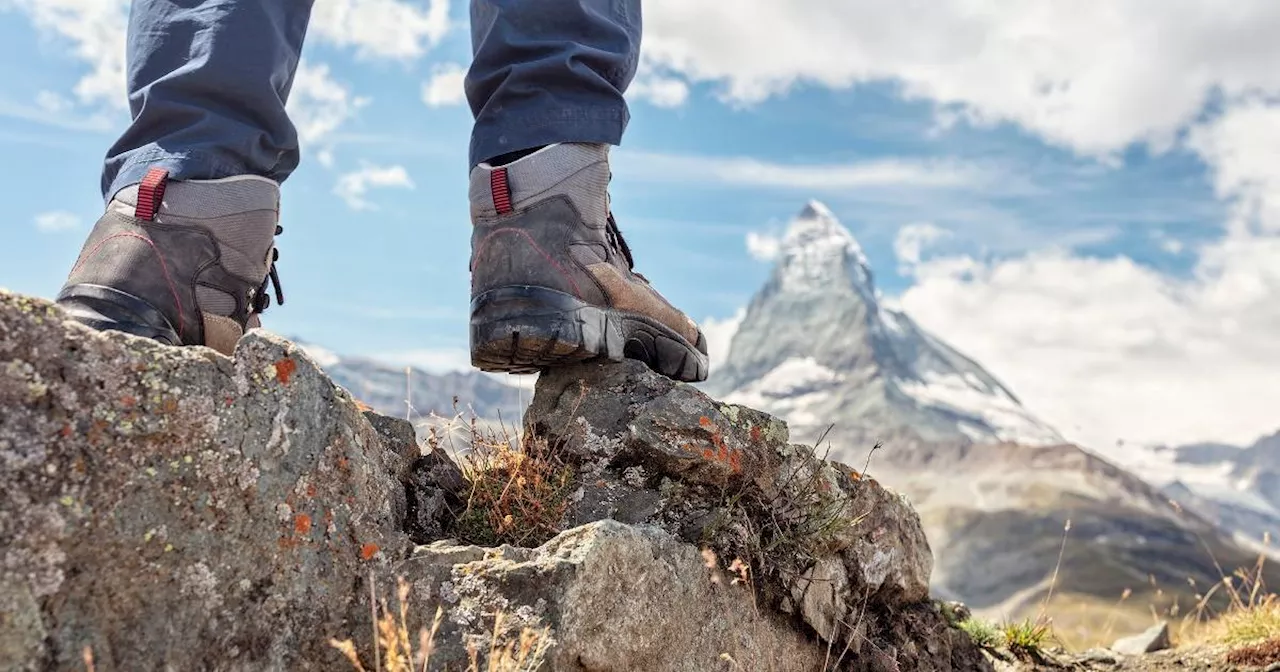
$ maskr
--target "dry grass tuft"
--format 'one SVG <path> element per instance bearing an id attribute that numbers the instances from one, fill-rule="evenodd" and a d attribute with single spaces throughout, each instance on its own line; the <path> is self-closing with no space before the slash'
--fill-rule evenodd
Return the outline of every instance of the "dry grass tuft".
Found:
<path id="1" fill-rule="evenodd" d="M 1231 576 L 1225 576 L 1199 599 L 1196 610 L 1187 618 L 1195 620 L 1182 629 L 1191 633 L 1186 639 L 1190 641 L 1237 646 L 1256 644 L 1280 637 L 1280 596 L 1268 590 L 1263 579 L 1263 571 L 1268 557 L 1261 553 L 1252 571 L 1238 570 Z M 1203 615 L 1210 597 L 1219 592 L 1225 592 L 1229 602 L 1227 610 L 1211 620 L 1206 620 Z"/>
<path id="2" fill-rule="evenodd" d="M 1208 624 L 1202 634 L 1203 638 L 1213 642 L 1234 645 L 1252 644 L 1280 637 L 1280 596 L 1269 594 L 1254 604 L 1246 604 L 1233 608 L 1216 620 Z"/>
<path id="3" fill-rule="evenodd" d="M 398 577 L 397 586 L 398 610 L 393 612 L 388 606 L 385 599 L 381 600 L 381 617 L 374 612 L 374 632 L 373 671 L 381 672 L 427 672 L 435 647 L 435 638 L 443 621 L 444 613 L 438 606 L 430 629 L 420 628 L 417 638 L 418 644 L 416 652 L 409 633 L 407 606 L 410 589 L 402 577 Z M 542 665 L 551 642 L 548 629 L 536 630 L 524 627 L 514 639 L 510 638 L 503 626 L 504 615 L 500 612 L 495 616 L 494 627 L 489 637 L 490 645 L 483 657 L 474 640 L 468 643 L 469 665 L 466 672 L 532 672 Z M 330 639 L 329 644 L 343 654 L 357 672 L 369 672 L 351 639 Z"/>
<path id="4" fill-rule="evenodd" d="M 505 427 L 499 430 L 482 429 L 473 418 L 469 428 L 469 451 L 455 458 L 470 486 L 465 506 L 456 518 L 451 532 L 463 542 L 489 547 L 505 544 L 526 547 L 539 546 L 559 533 L 576 483 L 574 470 L 560 458 L 544 437 L 525 433 L 517 439 Z"/>

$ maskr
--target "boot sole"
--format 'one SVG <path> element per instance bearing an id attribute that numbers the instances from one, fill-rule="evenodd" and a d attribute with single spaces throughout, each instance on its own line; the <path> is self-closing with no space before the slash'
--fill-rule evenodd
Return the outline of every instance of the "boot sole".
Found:
<path id="1" fill-rule="evenodd" d="M 57 295 L 56 302 L 68 318 L 98 331 L 118 331 L 155 340 L 168 345 L 182 345 L 179 336 L 159 310 L 144 300 L 125 292 L 110 287 L 87 283 L 68 286 Z"/>
<path id="2" fill-rule="evenodd" d="M 666 326 L 643 315 L 591 305 L 563 292 L 532 286 L 513 286 L 492 290 L 472 299 L 470 333 L 472 365 L 483 371 L 525 374 L 592 361 L 621 361 L 635 358 L 661 374 L 682 382 L 702 382 L 710 369 L 702 336 L 694 345 Z"/>

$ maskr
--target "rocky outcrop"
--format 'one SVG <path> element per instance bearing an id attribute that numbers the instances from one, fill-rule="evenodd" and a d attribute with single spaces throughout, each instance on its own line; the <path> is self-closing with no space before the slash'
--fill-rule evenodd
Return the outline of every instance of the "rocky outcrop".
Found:
<path id="1" fill-rule="evenodd" d="M 174 349 L 132 337 L 99 334 L 65 322 L 49 304 L 0 292 L 0 612 L 0 669 L 83 669 L 82 658 L 89 650 L 98 669 L 332 669 L 341 662 L 326 637 L 361 628 L 361 614 L 368 614 L 360 579 L 407 555 L 411 546 L 402 529 L 406 493 L 398 478 L 417 448 L 413 443 L 393 445 L 381 438 L 347 395 L 328 381 L 303 354 L 281 339 L 258 333 L 244 340 L 231 360 L 204 348 Z"/>
<path id="2" fill-rule="evenodd" d="M 718 402 L 634 364 L 585 366 L 543 376 L 525 425 L 572 472 L 571 495 L 551 539 L 533 548 L 474 546 L 457 540 L 476 465 L 461 469 L 440 451 L 422 454 L 409 424 L 367 412 L 319 371 L 303 350 L 261 331 L 245 336 L 231 359 L 202 348 L 175 349 L 120 334 L 102 334 L 65 322 L 50 304 L 0 292 L 0 670 L 84 669 L 87 655 L 96 669 L 324 670 L 348 667 L 337 641 L 346 639 L 372 670 L 374 618 L 402 618 L 403 642 L 421 655 L 420 630 L 433 642 L 429 669 L 465 669 L 471 658 L 524 645 L 542 662 L 521 669 L 617 671 L 739 669 L 963 670 L 989 668 L 964 634 L 948 626 L 928 594 L 930 551 L 910 504 L 867 477 L 788 442 L 786 425 L 759 412 Z M 384 670 L 398 653 L 381 648 Z"/>
<path id="3" fill-rule="evenodd" d="M 794 615 L 817 637 L 858 654 L 868 640 L 879 642 L 911 670 L 951 664 L 948 650 L 941 653 L 943 660 L 910 651 L 911 633 L 895 640 L 895 615 L 926 603 L 932 556 L 917 515 L 905 499 L 842 464 L 824 461 L 805 445 L 789 444 L 786 424 L 750 408 L 718 403 L 693 388 L 654 374 L 637 362 L 613 366 L 585 366 L 543 373 L 525 421 L 527 432 L 546 437 L 572 462 L 581 466 L 578 500 L 567 515 L 576 524 L 606 517 L 653 525 L 694 544 L 710 548 L 727 561 L 740 558 L 756 573 L 756 586 L 769 606 Z"/>

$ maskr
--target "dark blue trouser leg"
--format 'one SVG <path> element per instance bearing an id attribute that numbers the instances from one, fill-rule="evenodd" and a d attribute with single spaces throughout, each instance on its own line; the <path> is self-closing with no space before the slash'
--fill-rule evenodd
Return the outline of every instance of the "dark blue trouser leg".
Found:
<path id="1" fill-rule="evenodd" d="M 166 167 L 173 179 L 210 179 L 239 174 L 255 174 L 283 182 L 300 163 L 297 134 L 284 109 L 306 33 L 313 0 L 133 0 L 128 33 L 128 90 L 133 122 L 108 152 L 102 178 L 103 193 L 108 199 L 120 188 L 138 182 L 150 167 Z M 619 143 L 630 116 L 622 94 L 636 73 L 641 33 L 640 0 L 471 0 L 471 22 L 474 59 L 466 79 L 466 94 L 476 119 L 470 146 L 470 166 L 499 154 L 556 142 Z"/>
<path id="2" fill-rule="evenodd" d="M 150 167 L 165 167 L 173 179 L 212 179 L 239 174 L 254 174 L 282 181 L 299 165 L 297 132 L 284 111 L 310 17 L 312 0 L 132 0 L 127 43 L 129 102 L 134 121 L 107 153 L 101 185 L 107 200 L 120 188 L 139 181 Z"/>
<path id="3" fill-rule="evenodd" d="M 471 7 L 473 62 L 466 78 L 466 93 L 475 118 L 470 149 L 470 167 L 500 154 L 558 142 L 592 142 L 619 145 L 630 115 L 623 94 L 637 70 L 642 28 L 641 0 L 472 0 Z"/>

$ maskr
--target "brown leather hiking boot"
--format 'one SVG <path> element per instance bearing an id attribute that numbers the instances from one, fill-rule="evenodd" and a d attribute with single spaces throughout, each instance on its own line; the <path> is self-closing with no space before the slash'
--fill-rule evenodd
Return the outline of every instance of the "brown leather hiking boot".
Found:
<path id="1" fill-rule="evenodd" d="M 229 355 L 245 330 L 258 326 L 257 316 L 270 304 L 266 291 L 268 277 L 275 285 L 277 302 L 284 302 L 275 271 L 274 235 L 278 234 L 279 188 L 274 181 L 254 176 L 238 176 L 218 180 L 170 181 L 165 171 L 153 168 L 140 183 L 117 193 L 89 236 L 56 302 L 73 319 L 96 329 L 121 331 L 175 345 L 206 345 Z"/>
<path id="2" fill-rule="evenodd" d="M 705 337 L 693 321 L 670 304 L 633 267 L 634 261 L 609 209 L 608 145 L 588 144 L 555 144 L 500 168 L 481 163 L 471 172 L 470 195 L 473 226 L 472 247 L 471 357 L 473 365 L 485 371 L 523 373 L 595 359 L 619 361 L 626 357 L 643 361 L 652 369 L 677 381 L 705 381 L 709 369 Z"/>

